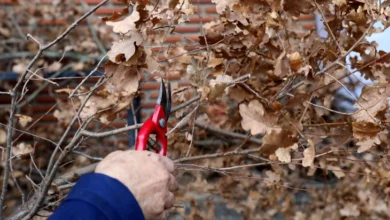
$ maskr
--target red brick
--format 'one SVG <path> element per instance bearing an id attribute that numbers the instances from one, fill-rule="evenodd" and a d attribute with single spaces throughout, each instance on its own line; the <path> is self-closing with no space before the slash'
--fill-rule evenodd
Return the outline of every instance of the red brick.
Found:
<path id="1" fill-rule="evenodd" d="M 39 117 L 43 117 L 40 119 L 40 122 L 57 122 L 57 118 L 52 115 L 45 115 L 43 116 L 37 116 L 36 119 L 41 118 Z"/>
<path id="2" fill-rule="evenodd" d="M 214 17 L 193 17 L 189 19 L 189 23 L 205 23 L 213 21 L 217 18 Z"/>
<path id="3" fill-rule="evenodd" d="M 166 38 L 164 42 L 167 43 L 174 43 L 181 42 L 182 38 L 181 36 L 170 36 L 166 37 Z"/>
<path id="4" fill-rule="evenodd" d="M 19 3 L 15 0 L 0 0 L 0 4 L 16 4 Z"/>
<path id="5" fill-rule="evenodd" d="M 153 108 L 157 105 L 156 104 L 155 102 L 149 102 L 147 103 L 141 103 L 141 108 Z"/>
<path id="6" fill-rule="evenodd" d="M 49 96 L 37 96 L 37 98 L 35 100 L 39 103 L 55 103 L 56 101 L 57 100 L 53 97 Z"/>
<path id="7" fill-rule="evenodd" d="M 159 89 L 160 85 L 159 83 L 141 83 L 140 91 L 141 90 L 154 90 Z"/>
<path id="8" fill-rule="evenodd" d="M 315 19 L 315 15 L 313 14 L 303 14 L 301 15 L 300 15 L 298 19 L 303 21 L 308 20 L 314 20 Z"/>
<path id="9" fill-rule="evenodd" d="M 213 2 L 210 0 L 193 0 L 192 3 L 195 4 L 199 4 L 197 3 L 202 4 L 210 4 Z"/>
<path id="10" fill-rule="evenodd" d="M 209 7 L 205 9 L 206 13 L 217 13 L 216 8 L 217 7 Z"/>
<path id="11" fill-rule="evenodd" d="M 128 124 L 124 121 L 120 122 L 119 121 L 117 122 L 113 122 L 107 125 L 107 127 L 114 128 L 121 128 L 126 126 Z"/>
<path id="12" fill-rule="evenodd" d="M 113 14 L 115 12 L 122 12 L 122 10 L 124 9 L 120 8 L 105 7 L 101 8 L 100 8 L 95 11 L 94 14 L 99 15 L 104 15 Z"/>
<path id="13" fill-rule="evenodd" d="M 180 87 L 184 87 L 192 85 L 191 84 L 187 82 L 179 82 L 178 86 Z"/>
<path id="14" fill-rule="evenodd" d="M 157 99 L 159 94 L 159 92 L 155 91 L 151 93 L 149 97 L 151 99 Z"/>
<path id="15" fill-rule="evenodd" d="M 63 25 L 67 24 L 67 21 L 64 19 L 48 20 L 44 19 L 39 21 L 40 23 L 40 25 Z"/>
<path id="16" fill-rule="evenodd" d="M 153 51 L 151 52 L 156 52 L 154 53 L 159 52 L 166 50 L 165 49 L 165 47 L 154 47 L 150 49 Z"/>
<path id="17" fill-rule="evenodd" d="M 174 31 L 174 32 L 181 33 L 190 33 L 199 32 L 200 30 L 200 28 L 198 27 L 176 27 Z"/>
<path id="18" fill-rule="evenodd" d="M 185 36 L 185 40 L 186 39 L 193 42 L 198 42 L 199 41 L 199 37 L 197 36 Z"/>
<path id="19" fill-rule="evenodd" d="M 159 62 L 163 60 L 166 60 L 168 58 L 164 56 L 158 56 L 157 58 L 157 62 Z"/>
<path id="20" fill-rule="evenodd" d="M 23 112 L 27 111 L 32 110 L 32 111 L 34 114 L 39 113 L 39 114 L 48 112 L 51 108 L 53 109 L 50 111 L 53 111 L 57 108 L 52 108 L 53 106 L 48 105 L 46 106 L 42 106 L 34 104 L 33 104 L 29 106 L 25 106 L 22 108 L 22 112 Z"/>
<path id="21" fill-rule="evenodd" d="M 306 24 L 302 24 L 302 26 L 304 29 L 309 30 L 316 29 L 316 24 L 314 23 L 310 23 Z"/>
<path id="22" fill-rule="evenodd" d="M 103 1 L 101 0 L 83 0 L 85 3 L 93 5 L 99 4 L 99 3 Z M 73 1 L 77 4 L 80 4 L 81 2 L 81 0 L 75 0 Z M 108 1 L 106 4 L 109 3 Z"/>
<path id="23" fill-rule="evenodd" d="M 189 51 L 196 50 L 200 48 L 198 45 L 186 45 L 185 47 L 184 45 L 184 49 Z"/>
<path id="24" fill-rule="evenodd" d="M 167 74 L 166 78 L 170 80 L 180 80 L 181 79 L 181 75 L 179 74 Z"/>

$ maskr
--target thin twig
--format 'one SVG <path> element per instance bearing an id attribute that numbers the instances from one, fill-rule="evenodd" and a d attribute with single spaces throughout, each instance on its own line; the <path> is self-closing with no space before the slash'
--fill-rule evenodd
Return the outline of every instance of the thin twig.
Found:
<path id="1" fill-rule="evenodd" d="M 82 152 L 73 150 L 72 152 L 79 155 L 92 160 L 99 161 L 103 160 L 103 158 L 99 157 L 97 157 L 91 156 Z"/>
<path id="2" fill-rule="evenodd" d="M 330 74 L 326 72 L 325 73 L 326 75 L 330 77 L 342 86 L 351 96 L 362 109 L 366 111 L 366 113 L 375 121 L 373 122 L 380 123 L 380 120 L 379 120 L 372 116 L 370 112 L 364 107 L 363 107 L 352 92 L 350 91 L 349 90 L 345 85 L 336 78 Z"/>
<path id="3" fill-rule="evenodd" d="M 316 6 L 316 7 L 320 13 L 324 23 L 325 24 L 327 28 L 329 33 L 330 33 L 332 38 L 333 38 L 333 40 L 337 46 L 340 52 L 341 53 L 342 53 L 342 49 L 338 42 L 327 21 L 326 20 L 326 19 L 322 11 L 317 2 L 318 1 L 314 1 L 314 3 Z"/>
<path id="4" fill-rule="evenodd" d="M 102 63 L 105 59 L 107 57 L 107 53 L 106 55 L 104 55 L 93 70 L 83 79 L 69 95 L 69 98 L 72 98 L 77 90 L 88 80 L 91 75 L 97 71 L 98 71 L 98 70 Z"/>
<path id="5" fill-rule="evenodd" d="M 356 112 L 348 113 L 338 111 L 330 109 L 324 106 L 315 104 L 311 102 L 307 101 L 306 103 L 313 106 L 327 110 L 331 112 L 343 115 L 351 115 L 356 114 Z"/>
<path id="6" fill-rule="evenodd" d="M 246 139 L 248 135 L 236 133 L 227 131 L 222 129 L 216 128 L 212 126 L 199 121 L 195 121 L 195 124 L 196 126 L 212 132 L 224 135 L 225 136 L 242 139 Z M 252 137 L 247 141 L 258 144 L 262 144 L 262 140 Z"/>
<path id="7" fill-rule="evenodd" d="M 207 159 L 214 158 L 231 156 L 236 155 L 246 155 L 252 153 L 260 152 L 261 148 L 261 147 L 253 149 L 237 151 L 239 150 L 237 150 L 226 152 L 210 154 L 202 155 L 198 156 L 186 157 L 174 160 L 175 163 L 179 163 L 197 160 Z"/>
<path id="8" fill-rule="evenodd" d="M 99 49 L 101 54 L 106 54 L 107 52 L 105 48 L 101 42 L 97 33 L 93 26 L 89 20 L 90 19 L 86 19 L 88 29 L 89 29 L 92 36 L 92 37 L 97 45 Z M 84 14 L 87 11 L 88 7 L 84 0 L 81 0 L 81 2 L 83 9 Z"/>

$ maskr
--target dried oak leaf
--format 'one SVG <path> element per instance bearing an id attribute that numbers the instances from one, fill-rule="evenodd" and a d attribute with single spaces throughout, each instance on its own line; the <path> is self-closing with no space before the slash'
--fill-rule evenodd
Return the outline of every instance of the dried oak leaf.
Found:
<path id="1" fill-rule="evenodd" d="M 360 214 L 359 205 L 357 204 L 351 203 L 353 202 L 349 202 L 345 204 L 343 208 L 339 210 L 339 212 L 341 216 L 352 217 L 356 217 L 360 216 Z"/>
<path id="2" fill-rule="evenodd" d="M 140 15 L 138 11 L 136 10 L 137 6 L 137 3 L 134 7 L 135 11 L 134 9 L 131 14 L 124 19 L 120 21 L 107 21 L 106 24 L 113 27 L 113 31 L 116 33 L 122 34 L 126 34 L 130 32 L 131 31 L 135 31 L 137 30 L 136 26 L 136 22 L 140 19 Z"/>
<path id="3" fill-rule="evenodd" d="M 313 141 L 309 139 L 308 141 L 310 145 L 310 147 L 306 148 L 303 153 L 304 157 L 302 161 L 302 166 L 307 167 L 308 167 L 312 166 L 314 161 L 315 155 L 315 147 Z"/>
<path id="4" fill-rule="evenodd" d="M 262 104 L 257 100 L 251 100 L 248 105 L 243 103 L 239 105 L 239 111 L 242 118 L 241 125 L 244 130 L 250 130 L 252 135 L 256 135 L 262 133 L 270 133 L 273 131 L 281 132 L 281 127 L 277 125 L 278 118 L 275 114 L 267 113 Z"/>
<path id="5" fill-rule="evenodd" d="M 359 153 L 369 150 L 374 144 L 380 144 L 381 142 L 379 138 L 379 133 L 385 129 L 383 128 L 377 124 L 370 122 L 361 121 L 359 122 L 353 122 L 352 125 L 353 133 L 354 137 L 358 139 L 357 145 L 360 146 L 358 150 L 358 154 Z"/>
<path id="6" fill-rule="evenodd" d="M 358 100 L 354 105 L 355 108 L 358 108 L 358 112 L 353 115 L 353 117 L 356 121 L 360 121 L 375 122 L 373 118 L 380 112 L 388 108 L 388 99 L 390 96 L 390 86 L 386 85 L 385 86 L 381 85 L 376 85 L 368 87 L 364 87 L 362 92 Z"/>
<path id="7" fill-rule="evenodd" d="M 275 154 L 279 161 L 286 163 L 290 163 L 291 161 L 291 156 L 290 151 L 293 149 L 297 149 L 299 145 L 295 144 L 291 146 L 286 148 L 283 147 L 279 147 L 275 152 Z"/>
<path id="8" fill-rule="evenodd" d="M 270 170 L 268 170 L 265 172 L 267 177 L 265 178 L 265 182 L 264 180 L 266 186 L 271 186 L 275 184 L 276 183 L 280 182 L 281 178 L 280 175 Z"/>
<path id="9" fill-rule="evenodd" d="M 291 130 L 288 130 L 284 129 L 282 130 L 273 130 L 262 138 L 263 143 L 261 151 L 262 154 L 269 155 L 274 154 L 277 149 L 284 148 L 294 148 L 296 143 L 297 143 L 298 139 L 295 133 Z"/>
<path id="10" fill-rule="evenodd" d="M 108 51 L 107 55 L 111 61 L 118 64 L 122 62 L 129 61 L 135 53 L 138 45 L 139 46 L 143 41 L 142 37 L 139 33 L 135 32 L 131 32 L 131 34 L 126 38 L 120 41 L 116 42 L 114 42 L 110 50 L 111 51 Z"/>
<path id="11" fill-rule="evenodd" d="M 227 87 L 232 80 L 232 77 L 228 75 L 219 75 L 214 79 L 210 80 L 209 85 L 210 83 L 210 91 L 208 94 L 208 100 L 212 101 L 211 102 L 215 101 L 219 96 L 220 98 L 223 94 L 228 92 Z"/>
<path id="12" fill-rule="evenodd" d="M 6 143 L 7 138 L 6 134 L 8 133 L 3 129 L 0 129 L 0 144 L 2 144 Z"/>
<path id="13" fill-rule="evenodd" d="M 290 67 L 289 60 L 286 55 L 286 52 L 282 52 L 276 60 L 274 74 L 275 75 L 280 78 L 282 78 L 289 74 L 290 70 Z"/>
<path id="14" fill-rule="evenodd" d="M 301 68 L 303 64 L 301 56 L 299 52 L 295 52 L 293 53 L 288 55 L 290 67 L 292 71 L 296 72 L 301 69 Z"/>
<path id="15" fill-rule="evenodd" d="M 57 99 L 57 109 L 54 111 L 53 116 L 56 117 L 60 125 L 68 125 L 72 120 L 75 114 L 81 103 L 80 102 L 78 99 L 73 99 L 71 102 L 70 100 L 64 101 L 60 100 L 62 99 Z M 62 90 L 56 90 L 57 93 L 64 92 L 68 93 L 69 92 L 64 89 Z"/>
<path id="16" fill-rule="evenodd" d="M 229 7 L 231 10 L 234 5 L 239 3 L 239 0 L 212 0 L 213 3 L 216 3 L 216 9 L 217 13 L 221 14 L 225 11 L 226 7 Z"/>
<path id="17" fill-rule="evenodd" d="M 13 147 L 12 148 L 12 154 L 17 157 L 21 157 L 23 158 L 27 155 L 34 151 L 34 148 L 29 144 L 27 144 L 23 142 Z"/>
<path id="18" fill-rule="evenodd" d="M 139 81 L 141 77 L 137 70 L 137 66 L 127 66 L 122 64 L 118 65 L 109 61 L 109 62 L 105 64 L 105 74 L 111 78 L 106 82 L 106 83 L 104 88 L 96 92 L 87 102 L 80 115 L 80 117 L 84 120 L 92 116 L 98 117 L 101 122 L 107 123 L 115 118 L 115 114 L 127 108 L 131 102 L 137 90 L 139 85 Z M 80 101 L 83 102 L 84 96 L 79 96 Z"/>
<path id="19" fill-rule="evenodd" d="M 19 114 L 15 114 L 15 115 L 18 119 L 19 124 L 23 127 L 24 127 L 33 120 L 32 119 L 30 116 L 28 116 Z"/>

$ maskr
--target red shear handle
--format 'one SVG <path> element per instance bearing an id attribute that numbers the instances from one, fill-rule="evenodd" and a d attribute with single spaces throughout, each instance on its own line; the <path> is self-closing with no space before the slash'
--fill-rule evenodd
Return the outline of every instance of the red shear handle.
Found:
<path id="1" fill-rule="evenodd" d="M 146 120 L 144 124 L 141 128 L 138 134 L 137 139 L 136 146 L 136 150 L 146 150 L 147 148 L 148 139 L 151 133 L 156 134 L 156 139 L 159 144 L 160 144 L 161 148 L 159 152 L 158 153 L 164 156 L 166 156 L 167 150 L 167 138 L 165 134 L 167 133 L 167 124 L 165 120 L 164 124 L 164 128 L 160 126 L 159 121 L 160 119 L 166 120 L 165 115 L 163 109 L 159 104 L 155 108 L 155 113 L 157 113 L 158 114 L 153 114 L 150 118 Z"/>

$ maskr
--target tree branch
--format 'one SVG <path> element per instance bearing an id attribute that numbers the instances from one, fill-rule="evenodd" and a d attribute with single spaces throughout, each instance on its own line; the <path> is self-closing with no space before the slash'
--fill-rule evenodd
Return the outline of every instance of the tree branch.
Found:
<path id="1" fill-rule="evenodd" d="M 221 134 L 225 136 L 242 139 L 246 139 L 248 135 L 236 133 L 227 131 L 222 129 L 216 128 L 204 123 L 199 121 L 195 121 L 195 125 L 200 128 L 216 133 Z M 262 144 L 262 140 L 256 138 L 250 137 L 252 138 L 249 138 L 248 142 L 250 142 L 258 144 Z"/>

